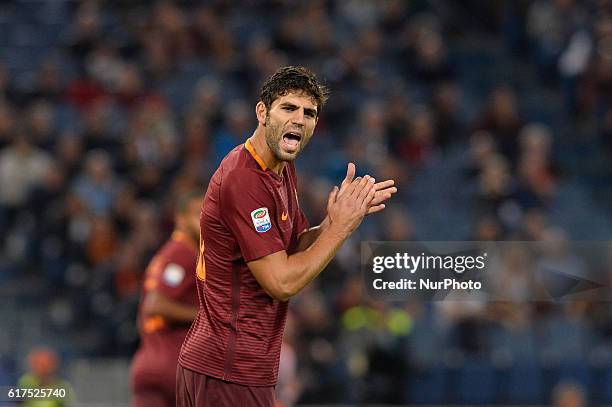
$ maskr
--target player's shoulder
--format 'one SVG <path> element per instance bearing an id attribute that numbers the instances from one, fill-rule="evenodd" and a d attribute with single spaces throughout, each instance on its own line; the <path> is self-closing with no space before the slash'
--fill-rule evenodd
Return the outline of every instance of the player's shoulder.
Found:
<path id="1" fill-rule="evenodd" d="M 253 182 L 265 181 L 266 175 L 263 171 L 256 168 L 248 167 L 235 167 L 227 170 L 224 174 L 224 181 L 228 182 L 247 185 Z"/>
<path id="2" fill-rule="evenodd" d="M 263 177 L 264 173 L 256 164 L 244 146 L 244 144 L 241 144 L 228 153 L 222 161 L 219 167 L 219 171 L 224 178 L 230 177 L 234 178 L 243 176 L 248 177 Z"/>
<path id="3" fill-rule="evenodd" d="M 267 175 L 262 169 L 256 166 L 252 165 L 252 159 L 244 153 L 241 153 L 233 162 L 229 162 L 224 166 L 222 168 L 221 184 L 229 187 L 242 186 L 252 186 L 255 184 L 266 181 Z"/>
<path id="4" fill-rule="evenodd" d="M 196 250 L 189 245 L 179 240 L 173 238 L 169 238 L 163 245 L 158 252 L 157 256 L 162 263 L 179 262 L 184 262 L 189 263 L 193 258 L 197 256 Z"/>
<path id="5" fill-rule="evenodd" d="M 178 240 L 171 238 L 164 244 L 156 256 L 155 265 L 156 272 L 154 274 L 158 280 L 170 287 L 176 287 L 180 285 L 186 276 L 195 273 L 195 269 L 197 254 L 192 247 Z"/>

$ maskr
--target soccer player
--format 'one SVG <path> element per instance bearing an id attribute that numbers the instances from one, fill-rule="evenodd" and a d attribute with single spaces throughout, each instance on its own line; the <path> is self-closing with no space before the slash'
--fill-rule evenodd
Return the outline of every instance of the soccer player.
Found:
<path id="1" fill-rule="evenodd" d="M 255 109 L 258 125 L 253 134 L 245 143 L 234 148 L 224 159 L 210 181 L 204 200 L 200 222 L 200 252 L 197 269 L 197 281 L 200 309 L 182 347 L 177 370 L 177 405 L 205 407 L 242 406 L 274 406 L 274 388 L 278 375 L 279 357 L 289 298 L 298 293 L 326 267 L 342 244 L 358 226 L 366 214 L 384 210 L 384 202 L 396 191 L 392 180 L 375 184 L 370 176 L 354 178 L 355 166 L 349 163 L 347 175 L 340 188 L 334 187 L 329 196 L 326 217 L 318 227 L 310 228 L 298 202 L 296 173 L 293 161 L 309 142 L 328 93 L 311 72 L 304 67 L 283 67 L 266 81 Z"/>
<path id="2" fill-rule="evenodd" d="M 171 237 L 153 258 L 146 271 L 139 311 L 138 323 L 141 336 L 141 344 L 133 359 L 131 369 L 131 387 L 133 395 L 133 407 L 164 407 L 175 406 L 176 368 L 181 345 L 188 331 L 189 326 L 197 314 L 198 300 L 195 280 L 199 235 L 199 221 L 202 199 L 200 191 L 182 194 L 177 200 L 175 214 L 175 226 Z"/>

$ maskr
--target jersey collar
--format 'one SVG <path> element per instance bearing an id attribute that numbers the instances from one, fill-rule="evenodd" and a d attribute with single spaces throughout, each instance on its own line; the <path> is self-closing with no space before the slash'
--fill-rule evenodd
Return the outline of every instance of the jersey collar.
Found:
<path id="1" fill-rule="evenodd" d="M 263 171 L 267 171 L 267 166 L 263 159 L 260 157 L 251 143 L 250 138 L 245 142 L 245 145 L 244 145 L 247 150 L 259 165 Z"/>

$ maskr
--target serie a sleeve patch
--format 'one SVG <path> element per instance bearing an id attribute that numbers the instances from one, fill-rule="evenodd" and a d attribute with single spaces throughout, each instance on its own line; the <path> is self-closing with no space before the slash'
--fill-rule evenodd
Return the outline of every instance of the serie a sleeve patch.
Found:
<path id="1" fill-rule="evenodd" d="M 271 229 L 272 226 L 269 214 L 268 208 L 264 207 L 253 210 L 251 213 L 251 218 L 256 231 L 259 233 L 264 233 Z"/>
<path id="2" fill-rule="evenodd" d="M 173 263 L 169 263 L 164 270 L 163 275 L 163 279 L 164 283 L 171 287 L 175 287 L 181 284 L 185 276 L 185 269 L 181 266 L 177 264 Z"/>

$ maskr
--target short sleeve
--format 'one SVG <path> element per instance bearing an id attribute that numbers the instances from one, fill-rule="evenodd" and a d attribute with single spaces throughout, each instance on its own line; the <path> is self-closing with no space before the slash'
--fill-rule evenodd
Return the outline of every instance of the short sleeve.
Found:
<path id="1" fill-rule="evenodd" d="M 182 299 L 187 291 L 191 290 L 195 290 L 195 259 L 193 255 L 185 253 L 176 247 L 170 247 L 166 246 L 165 250 L 154 258 L 147 270 L 145 282 L 145 289 L 150 290 L 155 289 L 171 299 L 176 300 Z M 190 264 L 192 259 L 194 264 Z"/>
<path id="2" fill-rule="evenodd" d="M 272 194 L 266 186 L 262 175 L 253 169 L 242 168 L 237 169 L 226 175 L 222 181 L 220 194 L 221 216 L 224 222 L 230 229 L 238 242 L 244 261 L 248 262 L 285 249 L 278 227 L 275 223 L 276 215 L 276 205 Z"/>
<path id="3" fill-rule="evenodd" d="M 193 268 L 187 269 L 179 262 L 170 261 L 164 265 L 159 276 L 159 281 L 158 290 L 169 298 L 176 300 L 181 299 L 184 295 L 185 291 L 195 284 L 195 272 Z"/>

